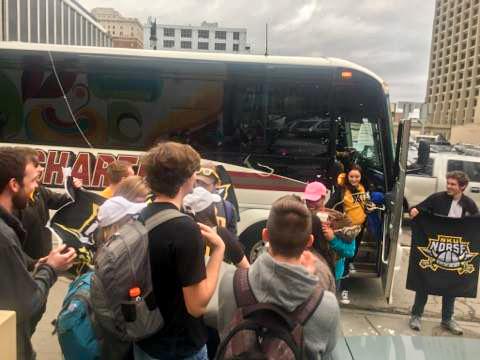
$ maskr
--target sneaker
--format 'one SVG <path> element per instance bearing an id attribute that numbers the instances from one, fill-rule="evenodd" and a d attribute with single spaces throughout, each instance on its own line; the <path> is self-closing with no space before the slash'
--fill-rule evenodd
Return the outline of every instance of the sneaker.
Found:
<path id="1" fill-rule="evenodd" d="M 356 273 L 356 269 L 353 263 L 350 263 L 349 266 L 349 271 L 347 272 L 354 274 L 352 273 Z"/>
<path id="2" fill-rule="evenodd" d="M 348 272 L 344 273 L 340 278 L 342 280 L 346 279 L 350 277 L 350 273 Z"/>
<path id="3" fill-rule="evenodd" d="M 419 316 L 413 315 L 412 315 L 409 321 L 409 325 L 412 330 L 419 331 L 421 330 L 421 321 L 420 323 L 421 318 Z"/>
<path id="4" fill-rule="evenodd" d="M 341 292 L 340 301 L 343 304 L 350 304 L 349 296 L 349 292 L 346 290 L 345 290 Z"/>
<path id="5" fill-rule="evenodd" d="M 451 319 L 450 320 L 444 321 L 442 319 L 441 325 L 442 327 L 450 332 L 455 335 L 463 335 L 463 331 L 462 329 L 455 320 Z"/>

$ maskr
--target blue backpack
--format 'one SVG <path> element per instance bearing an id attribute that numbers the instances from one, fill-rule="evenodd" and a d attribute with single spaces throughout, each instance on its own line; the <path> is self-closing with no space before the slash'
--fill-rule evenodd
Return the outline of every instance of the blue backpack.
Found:
<path id="1" fill-rule="evenodd" d="M 80 276 L 70 284 L 68 291 L 65 297 L 55 325 L 60 345 L 65 359 L 68 360 L 96 360 L 100 358 L 100 344 L 94 326 L 94 315 L 90 300 L 90 293 L 93 271 L 84 274 Z"/>

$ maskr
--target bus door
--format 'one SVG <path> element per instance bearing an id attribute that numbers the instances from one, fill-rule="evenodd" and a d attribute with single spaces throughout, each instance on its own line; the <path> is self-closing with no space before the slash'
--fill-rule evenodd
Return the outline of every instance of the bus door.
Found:
<path id="1" fill-rule="evenodd" d="M 394 173 L 395 184 L 392 190 L 386 197 L 386 212 L 384 222 L 383 239 L 381 253 L 381 277 L 386 299 L 388 303 L 392 303 L 392 294 L 399 241 L 399 234 L 402 221 L 403 211 L 403 205 L 405 182 L 408 152 L 411 120 L 402 120 L 399 124 L 395 154 Z"/>

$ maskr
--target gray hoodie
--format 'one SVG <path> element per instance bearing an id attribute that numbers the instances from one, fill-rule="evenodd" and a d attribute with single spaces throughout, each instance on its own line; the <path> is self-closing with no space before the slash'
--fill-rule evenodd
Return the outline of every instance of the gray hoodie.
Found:
<path id="1" fill-rule="evenodd" d="M 256 299 L 262 303 L 272 303 L 280 306 L 287 311 L 292 311 L 307 300 L 315 288 L 318 282 L 318 278 L 310 273 L 302 266 L 292 265 L 275 261 L 268 252 L 260 256 L 249 269 L 249 282 Z M 340 331 L 340 313 L 336 295 L 329 291 L 325 291 L 322 301 L 304 327 L 304 340 L 307 353 L 306 359 L 330 359 Z M 229 271 L 222 277 L 219 289 L 219 300 L 218 329 L 222 337 L 225 329 L 233 318 L 237 306 L 234 295 L 233 282 L 234 271 Z"/>

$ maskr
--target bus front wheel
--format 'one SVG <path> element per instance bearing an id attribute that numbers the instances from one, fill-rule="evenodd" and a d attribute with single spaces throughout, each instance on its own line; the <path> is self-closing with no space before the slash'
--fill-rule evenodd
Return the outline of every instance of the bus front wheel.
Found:
<path id="1" fill-rule="evenodd" d="M 266 250 L 265 244 L 262 239 L 262 231 L 266 226 L 266 222 L 265 220 L 254 224 L 247 228 L 240 236 L 240 240 L 243 246 L 247 257 L 250 263 L 254 262 L 258 256 Z"/>

